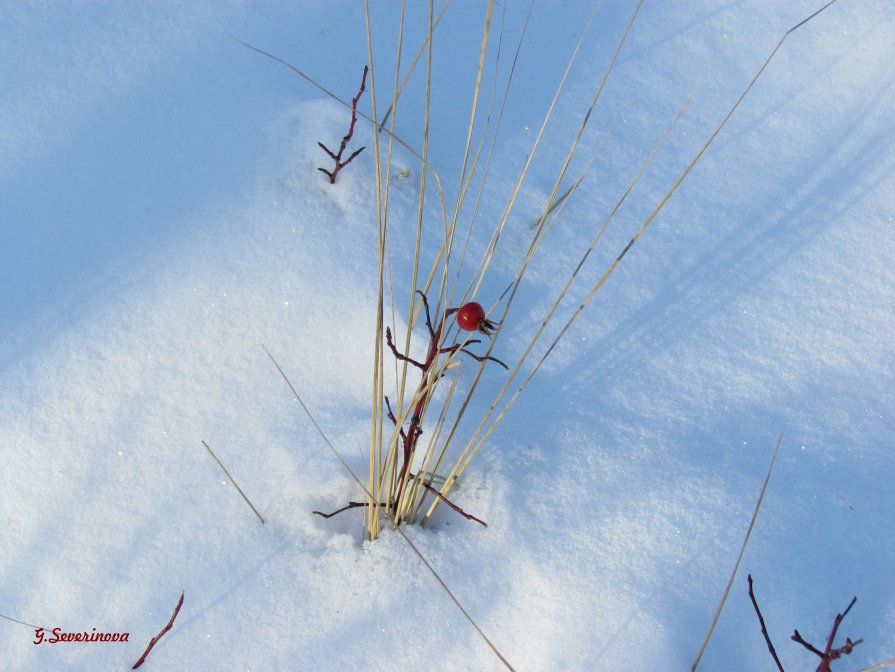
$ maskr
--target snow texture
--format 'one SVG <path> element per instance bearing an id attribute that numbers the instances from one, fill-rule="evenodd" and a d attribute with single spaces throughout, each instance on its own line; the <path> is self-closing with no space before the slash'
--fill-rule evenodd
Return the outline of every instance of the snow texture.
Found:
<path id="1" fill-rule="evenodd" d="M 362 496 L 301 412 L 261 345 L 272 352 L 350 464 L 362 470 L 367 440 L 376 290 L 376 218 L 372 128 L 359 121 L 352 147 L 368 146 L 332 187 L 316 168 L 329 162 L 315 143 L 339 144 L 349 113 L 284 66 L 245 48 L 241 39 L 299 66 L 344 100 L 353 97 L 368 56 L 363 8 L 358 2 L 268 2 L 3 3 L 0 7 L 0 195 L 0 615 L 50 629 L 129 633 L 128 643 L 35 644 L 31 626 L 0 619 L 2 670 L 128 670 L 186 592 L 180 616 L 143 665 L 145 670 L 499 670 L 503 667 L 396 532 L 363 544 L 358 511 L 327 520 L 310 514 Z M 489 524 L 487 530 L 443 511 L 432 526 L 406 531 L 501 652 L 520 670 L 687 670 L 695 658 L 739 549 L 778 435 L 784 444 L 742 566 L 700 670 L 768 670 L 772 665 L 746 592 L 749 572 L 785 668 L 813 669 L 817 661 L 788 639 L 794 627 L 818 644 L 853 594 L 859 598 L 839 634 L 865 640 L 836 670 L 853 670 L 895 656 L 895 554 L 893 474 L 895 470 L 895 87 L 895 12 L 885 0 L 841 0 L 791 35 L 714 144 L 555 350 L 472 465 L 455 497 Z M 817 9 L 818 1 L 645 3 L 591 120 L 569 175 L 579 172 L 622 110 L 607 144 L 520 287 L 495 354 L 517 358 L 601 222 L 706 68 L 715 62 L 691 106 L 617 215 L 556 318 L 561 325 L 698 151 L 786 30 Z M 577 2 L 535 4 L 478 217 L 484 232 L 499 216 L 592 6 Z M 634 5 L 618 0 L 599 9 L 509 221 L 482 303 L 495 300 L 513 269 Z M 450 198 L 456 194 L 485 3 L 454 3 L 435 33 L 429 154 Z M 393 158 L 394 275 L 407 288 L 420 161 L 401 148 Z M 371 3 L 380 112 L 392 82 L 398 3 Z M 422 147 L 425 58 L 402 97 L 396 131 L 412 145 Z M 528 4 L 496 3 L 491 47 L 503 22 L 501 76 L 510 65 Z M 428 9 L 409 2 L 403 68 L 421 45 Z M 262 526 L 203 449 L 206 440 L 268 521 Z M 470 255 L 480 254 L 486 240 L 473 236 Z"/>

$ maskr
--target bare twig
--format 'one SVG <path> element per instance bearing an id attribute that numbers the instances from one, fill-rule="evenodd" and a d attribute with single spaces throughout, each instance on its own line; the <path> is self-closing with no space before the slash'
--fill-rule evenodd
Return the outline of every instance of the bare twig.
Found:
<path id="1" fill-rule="evenodd" d="M 392 410 L 388 396 L 384 396 L 388 419 L 396 426 L 399 424 Z M 399 434 L 402 439 L 406 439 L 406 435 L 403 428 L 399 428 Z"/>
<path id="2" fill-rule="evenodd" d="M 790 638 L 794 641 L 800 644 L 809 651 L 821 658 L 824 658 L 824 653 L 819 650 L 802 638 L 800 634 L 797 629 L 794 631 L 794 635 Z"/>
<path id="3" fill-rule="evenodd" d="M 481 356 L 474 353 L 459 345 L 455 345 L 439 350 L 443 354 L 461 352 L 467 355 L 477 362 L 483 362 L 492 361 L 503 367 L 506 371 L 510 369 L 504 362 L 497 358 L 492 356 Z M 466 344 L 479 343 L 480 339 L 472 339 L 474 340 L 467 341 Z"/>
<path id="4" fill-rule="evenodd" d="M 369 70 L 368 66 L 364 66 L 362 81 L 358 93 L 352 100 L 351 111 L 351 119 L 348 131 L 342 139 L 339 148 L 338 152 L 334 153 L 318 140 L 318 144 L 335 163 L 335 168 L 331 171 L 321 168 L 317 169 L 327 175 L 331 184 L 335 183 L 338 173 L 366 148 L 362 147 L 354 152 L 343 162 L 342 157 L 348 143 L 352 139 L 357 118 L 357 105 L 361 96 L 365 89 L 366 78 Z"/>
<path id="5" fill-rule="evenodd" d="M 400 353 L 393 341 L 390 328 L 386 327 L 386 342 L 396 359 L 409 363 L 419 368 L 425 372 L 428 368 L 428 365 L 413 359 Z"/>
<path id="6" fill-rule="evenodd" d="M 243 499 L 248 505 L 262 524 L 266 523 L 264 519 L 239 486 L 228 471 L 214 453 L 208 444 L 203 439 L 202 444 L 206 449 L 236 489 Z"/>
<path id="7" fill-rule="evenodd" d="M 750 573 L 750 575 L 748 575 L 749 595 L 760 623 L 761 629 L 769 650 L 780 672 L 785 672 L 780 662 L 775 649 L 768 634 L 764 620 L 753 592 L 753 580 Z"/>
<path id="8" fill-rule="evenodd" d="M 435 495 L 453 510 L 460 515 L 468 520 L 477 522 L 485 527 L 488 527 L 487 523 L 475 516 L 466 512 L 461 508 L 446 497 L 437 489 L 431 485 L 431 480 L 428 482 L 421 479 L 420 482 L 425 489 Z"/>
<path id="9" fill-rule="evenodd" d="M 425 480 L 421 479 L 420 484 L 427 490 L 442 500 L 449 507 L 467 520 L 474 521 L 486 527 L 488 526 L 486 522 L 479 518 L 466 512 L 460 507 L 441 494 L 441 492 Z M 372 506 L 370 502 L 361 502 L 351 501 L 346 505 L 334 511 L 327 513 L 315 510 L 311 513 L 327 519 L 351 509 L 367 507 Z M 382 502 L 378 506 L 385 508 L 389 506 L 387 502 Z M 414 478 L 414 474 L 410 474 L 410 478 Z"/>
<path id="10" fill-rule="evenodd" d="M 851 653 L 855 647 L 864 640 L 860 639 L 853 641 L 849 638 L 846 638 L 846 643 L 840 647 L 833 650 L 833 644 L 840 625 L 845 617 L 857 601 L 857 597 L 855 595 L 844 612 L 836 615 L 824 652 L 822 652 L 805 640 L 796 629 L 791 639 L 816 655 L 822 660 L 817 668 L 816 672 L 830 672 L 830 664 L 833 660 L 837 660 L 843 655 L 847 655 Z"/>
<path id="11" fill-rule="evenodd" d="M 854 641 L 848 638 L 843 646 L 834 649 L 833 646 L 839 627 L 846 616 L 857 601 L 857 597 L 853 597 L 847 608 L 841 613 L 836 615 L 824 652 L 820 650 L 802 637 L 798 630 L 794 630 L 791 639 L 821 659 L 815 672 L 831 672 L 831 662 L 851 653 L 863 640 L 859 639 Z M 784 671 L 770 638 L 762 615 L 753 592 L 753 581 L 751 575 L 748 575 L 749 595 L 760 623 L 761 629 L 769 650 L 780 672 Z M 865 669 L 880 669 L 894 663 L 894 660 Z"/>
<path id="12" fill-rule="evenodd" d="M 137 662 L 133 665 L 132 669 L 136 670 L 144 663 L 147 656 L 158 641 L 171 629 L 176 618 L 183 604 L 184 598 L 184 593 L 182 592 L 181 596 L 167 625 L 152 639 L 144 652 Z"/>
<path id="13" fill-rule="evenodd" d="M 318 515 L 324 518 L 330 518 L 349 509 L 367 507 L 372 504 L 369 502 L 349 502 L 346 506 L 329 513 L 322 512 L 317 510 L 312 511 L 312 514 Z M 388 503 L 382 503 L 378 506 L 386 507 Z"/>
<path id="14" fill-rule="evenodd" d="M 845 611 L 837 615 L 834 621 L 834 625 L 830 634 L 825 651 L 826 655 L 831 655 L 832 651 L 831 651 L 834 640 L 841 622 L 857 601 L 857 596 L 854 596 Z M 850 642 L 847 637 L 847 646 Z"/>

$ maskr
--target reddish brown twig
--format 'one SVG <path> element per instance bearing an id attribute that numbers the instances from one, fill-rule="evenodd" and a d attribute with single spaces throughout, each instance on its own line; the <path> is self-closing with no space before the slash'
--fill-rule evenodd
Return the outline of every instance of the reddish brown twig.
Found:
<path id="1" fill-rule="evenodd" d="M 448 318 L 460 309 L 451 307 L 445 311 L 437 327 L 432 325 L 428 301 L 424 292 L 418 290 L 425 311 L 427 328 L 430 334 L 430 343 L 426 358 L 422 363 L 400 353 L 392 341 L 390 329 L 386 328 L 386 342 L 396 359 L 410 363 L 420 369 L 422 373 L 419 387 L 417 392 L 418 400 L 410 417 L 409 425 L 402 437 L 403 455 L 395 501 L 400 502 L 408 472 L 417 441 L 422 433 L 422 416 L 432 390 L 427 381 L 428 372 L 437 360 L 439 354 L 452 354 L 459 351 L 480 362 L 493 361 L 507 368 L 505 364 L 493 357 L 487 356 L 482 357 L 475 355 L 459 345 L 442 348 L 440 343 Z M 476 520 L 484 525 L 480 520 L 463 513 L 464 517 Z M 441 500 L 448 502 L 442 495 Z"/>
<path id="2" fill-rule="evenodd" d="M 784 670 L 769 636 L 763 617 L 756 600 L 753 590 L 753 580 L 750 573 L 748 576 L 749 595 L 760 623 L 761 629 L 769 650 L 780 672 L 784 672 Z"/>
<path id="3" fill-rule="evenodd" d="M 833 644 L 840 625 L 858 599 L 854 596 L 845 611 L 836 615 L 826 646 L 823 652 L 805 640 L 796 628 L 791 639 L 798 643 L 821 659 L 820 665 L 816 668 L 816 672 L 831 672 L 830 663 L 844 655 L 850 654 L 857 645 L 861 643 L 862 639 L 854 641 L 846 637 L 846 643 L 841 647 L 834 649 Z M 780 672 L 784 671 L 768 634 L 763 617 L 757 603 L 753 590 L 753 581 L 751 575 L 748 575 L 749 595 L 760 623 L 762 632 L 770 652 Z"/>
<path id="4" fill-rule="evenodd" d="M 144 663 L 147 656 L 158 641 L 171 629 L 176 618 L 182 606 L 184 599 L 184 594 L 183 591 L 175 609 L 167 625 L 152 639 L 140 658 L 133 666 L 132 669 L 136 670 Z"/>
<path id="5" fill-rule="evenodd" d="M 790 638 L 821 658 L 821 662 L 815 672 L 830 672 L 830 663 L 844 655 L 850 654 L 855 647 L 863 641 L 862 638 L 854 641 L 847 637 L 845 644 L 841 647 L 833 649 L 833 644 L 840 625 L 844 618 L 856 602 L 858 597 L 854 596 L 845 611 L 836 615 L 824 652 L 822 652 L 802 638 L 798 630 L 794 630 L 794 635 Z"/>
<path id="6" fill-rule="evenodd" d="M 329 513 L 322 512 L 317 510 L 312 511 L 312 514 L 318 515 L 324 518 L 330 518 L 349 509 L 372 506 L 370 502 L 349 502 L 346 506 Z M 382 503 L 378 506 L 387 507 L 387 503 Z"/>
<path id="7" fill-rule="evenodd" d="M 466 519 L 480 524 L 487 527 L 487 523 L 481 519 L 465 511 L 446 497 L 429 482 L 420 479 L 420 484 L 428 491 L 435 495 L 454 511 Z M 371 506 L 371 502 L 363 502 L 351 501 L 347 505 L 329 513 L 315 510 L 311 513 L 328 519 L 347 510 Z M 378 505 L 386 509 L 389 505 L 383 502 Z M 409 478 L 416 478 L 412 473 Z"/>
<path id="8" fill-rule="evenodd" d="M 466 512 L 443 495 L 439 490 L 432 486 L 430 482 L 426 482 L 425 480 L 420 480 L 421 484 L 428 491 L 434 494 L 453 510 L 460 515 L 468 520 L 477 522 L 485 527 L 489 527 L 486 522 L 475 516 Z"/>
<path id="9" fill-rule="evenodd" d="M 361 96 L 365 89 L 365 83 L 368 71 L 368 67 L 364 66 L 362 81 L 358 93 L 352 100 L 352 108 L 351 119 L 348 131 L 341 141 L 338 152 L 334 153 L 321 142 L 317 143 L 335 163 L 335 168 L 331 171 L 321 168 L 317 169 L 327 175 L 331 184 L 336 183 L 336 177 L 343 167 L 347 165 L 366 148 L 362 147 L 354 152 L 343 162 L 342 157 L 348 143 L 352 138 L 357 118 L 357 105 Z"/>

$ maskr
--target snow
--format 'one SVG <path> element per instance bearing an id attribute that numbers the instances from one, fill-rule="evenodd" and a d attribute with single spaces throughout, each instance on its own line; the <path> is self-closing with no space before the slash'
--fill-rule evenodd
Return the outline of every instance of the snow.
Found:
<path id="1" fill-rule="evenodd" d="M 47 628 L 130 633 L 128 643 L 33 644 L 33 628 L 2 619 L 3 670 L 129 670 L 185 592 L 184 608 L 141 669 L 313 670 L 504 670 L 397 533 L 363 544 L 358 511 L 325 520 L 310 514 L 362 496 L 310 424 L 261 347 L 269 348 L 346 460 L 362 471 L 367 444 L 376 283 L 376 211 L 371 128 L 359 122 L 354 143 L 368 148 L 331 186 L 315 168 L 327 162 L 315 142 L 339 143 L 348 113 L 285 67 L 240 45 L 242 39 L 303 69 L 346 100 L 354 95 L 367 54 L 363 9 L 358 3 L 5 3 L 0 14 L 0 413 L 1 615 Z M 859 600 L 839 632 L 865 642 L 833 669 L 852 670 L 895 656 L 895 536 L 892 532 L 895 425 L 895 315 L 893 13 L 888 3 L 841 0 L 790 36 L 728 125 L 556 349 L 473 463 L 456 495 L 460 505 L 489 522 L 486 529 L 443 511 L 431 527 L 405 529 L 473 618 L 517 670 L 678 670 L 692 665 L 734 563 L 779 433 L 783 448 L 736 581 L 699 669 L 766 670 L 772 664 L 745 589 L 749 572 L 785 669 L 810 669 L 813 657 L 788 639 L 794 628 L 818 644 L 854 594 Z M 820 3 L 646 2 L 568 174 L 576 176 L 622 109 L 610 140 L 525 277 L 494 354 L 517 358 L 605 216 L 708 65 L 718 57 L 690 108 L 618 214 L 556 319 L 561 325 L 700 148 L 785 31 Z M 516 73 L 476 231 L 485 232 L 499 216 L 591 6 L 537 4 Z M 517 203 L 483 297 L 494 301 L 514 269 L 586 107 L 633 9 L 628 2 L 609 2 L 599 11 Z M 436 30 L 430 156 L 450 197 L 455 194 L 481 35 L 483 4 L 459 2 Z M 407 283 L 420 164 L 403 149 L 393 159 L 392 219 L 396 278 Z M 397 5 L 373 3 L 373 27 L 379 94 L 391 87 Z M 422 147 L 423 61 L 403 98 L 396 129 L 411 145 Z M 528 5 L 495 6 L 495 32 L 503 19 L 502 72 L 509 66 Z M 420 44 L 427 7 L 410 2 L 404 68 Z M 268 522 L 262 527 L 202 447 L 206 440 Z M 472 241 L 472 259 L 484 248 L 483 234 Z"/>

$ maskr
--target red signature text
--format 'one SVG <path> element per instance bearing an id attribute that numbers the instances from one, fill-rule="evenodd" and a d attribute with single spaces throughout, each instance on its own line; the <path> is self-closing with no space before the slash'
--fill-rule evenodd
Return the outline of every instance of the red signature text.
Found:
<path id="1" fill-rule="evenodd" d="M 98 642 L 102 643 L 113 642 L 129 642 L 129 632 L 119 633 L 97 632 L 96 628 L 92 628 L 92 632 L 64 632 L 61 627 L 57 627 L 48 632 L 45 628 L 37 628 L 35 631 L 35 639 L 32 644 L 38 645 L 45 643 L 54 644 L 58 643 L 81 642 Z"/>

